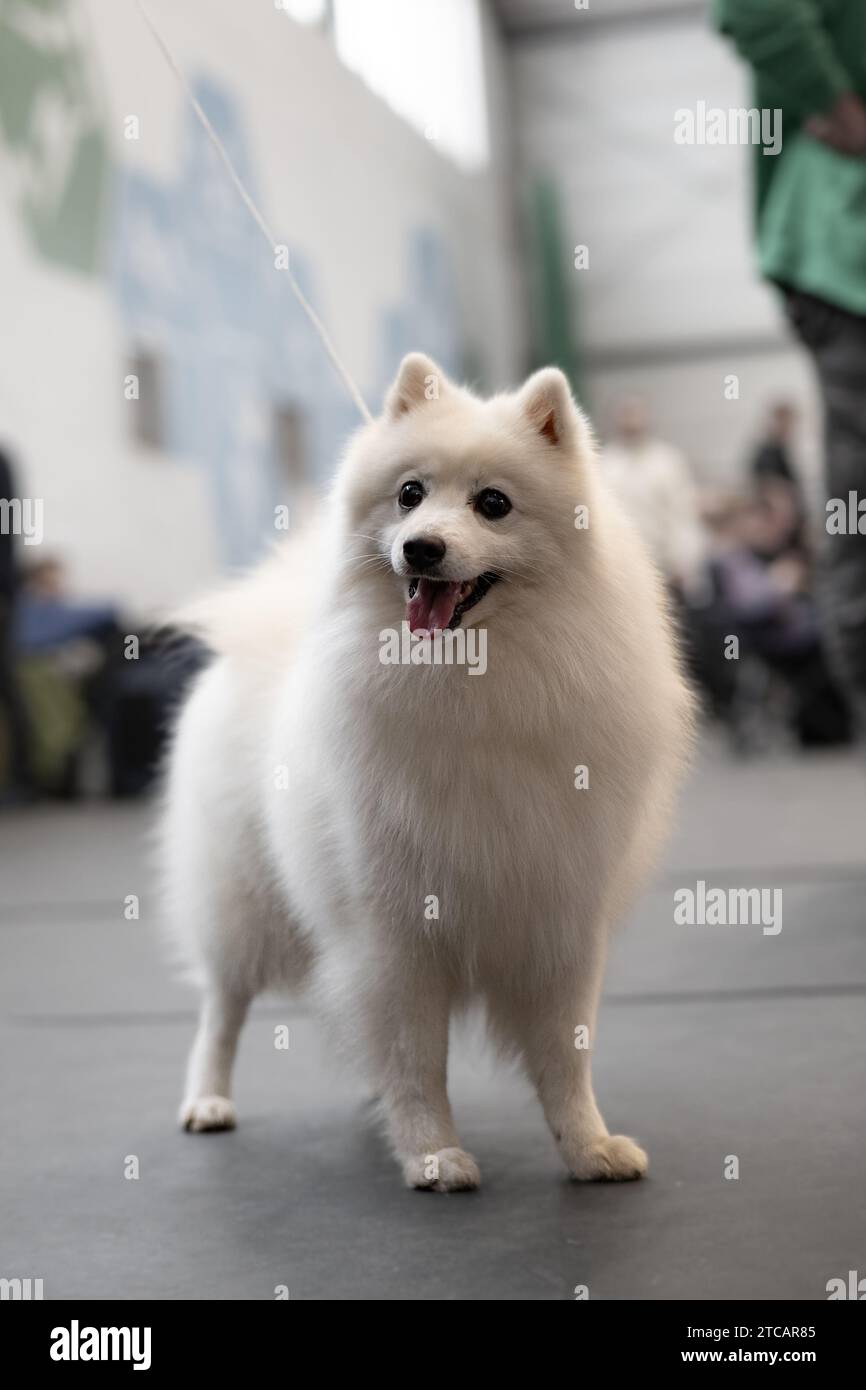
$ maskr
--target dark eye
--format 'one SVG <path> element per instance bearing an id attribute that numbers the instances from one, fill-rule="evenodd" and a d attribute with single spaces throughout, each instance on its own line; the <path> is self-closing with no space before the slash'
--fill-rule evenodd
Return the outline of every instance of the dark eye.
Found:
<path id="1" fill-rule="evenodd" d="M 485 518 L 493 520 L 503 518 L 511 509 L 511 503 L 507 496 L 499 490 L 491 488 L 485 488 L 474 498 L 474 506 Z"/>
<path id="2" fill-rule="evenodd" d="M 404 483 L 400 489 L 398 501 L 401 507 L 408 510 L 418 506 L 423 501 L 425 494 L 424 489 L 421 483 L 415 480 Z"/>

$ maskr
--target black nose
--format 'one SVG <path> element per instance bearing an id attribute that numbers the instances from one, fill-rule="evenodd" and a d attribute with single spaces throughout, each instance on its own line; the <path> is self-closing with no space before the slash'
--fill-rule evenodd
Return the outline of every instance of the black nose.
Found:
<path id="1" fill-rule="evenodd" d="M 446 543 L 436 536 L 421 536 L 406 541 L 403 546 L 404 557 L 415 573 L 420 574 L 434 566 L 444 558 L 446 551 Z"/>

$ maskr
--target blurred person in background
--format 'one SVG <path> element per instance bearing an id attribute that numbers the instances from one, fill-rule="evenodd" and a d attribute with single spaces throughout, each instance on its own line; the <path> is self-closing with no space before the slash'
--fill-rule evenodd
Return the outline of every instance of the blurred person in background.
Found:
<path id="1" fill-rule="evenodd" d="M 737 749 L 748 752 L 760 740 L 759 725 L 770 705 L 804 747 L 825 746 L 848 742 L 851 736 L 851 712 L 829 669 L 816 605 L 812 594 L 809 556 L 792 539 L 790 497 L 785 484 L 776 478 L 771 486 L 783 489 L 784 503 L 771 507 L 760 493 L 716 497 L 705 502 L 705 520 L 709 534 L 707 602 L 690 612 L 690 644 L 694 672 L 708 692 L 713 710 L 729 729 Z M 737 638 L 737 648 L 729 648 L 732 635 Z"/>
<path id="2" fill-rule="evenodd" d="M 763 274 L 783 290 L 791 323 L 814 359 L 824 404 L 826 498 L 866 495 L 866 77 L 866 3 L 862 0 L 714 0 L 715 20 L 754 71 L 756 107 L 782 110 L 782 150 L 769 158 L 755 145 L 758 260 Z M 829 536 L 823 550 L 824 583 L 834 654 L 862 718 L 866 717 L 866 535 L 855 533 Z"/>
<path id="3" fill-rule="evenodd" d="M 33 792 L 29 750 L 30 742 L 28 721 L 18 682 L 14 636 L 15 630 L 15 609 L 18 587 L 14 534 L 5 510 L 6 523 L 0 529 L 0 717 L 2 721 L 0 763 L 5 775 L 0 775 L 3 800 L 14 802 L 29 798 Z M 18 496 L 12 465 L 7 455 L 0 449 L 0 499 L 8 503 Z"/>
<path id="4" fill-rule="evenodd" d="M 16 619 L 16 634 L 18 646 L 28 652 L 56 649 L 73 640 L 88 639 L 101 646 L 110 645 L 119 631 L 119 619 L 112 603 L 85 603 L 71 598 L 68 594 L 64 566 L 57 557 L 46 556 L 27 568 L 23 580 Z"/>
<path id="5" fill-rule="evenodd" d="M 797 419 L 797 409 L 791 402 L 781 401 L 772 405 L 764 432 L 751 460 L 751 473 L 756 482 L 766 478 L 783 480 L 795 486 L 799 486 L 798 477 L 792 458 Z"/>
<path id="6" fill-rule="evenodd" d="M 15 643 L 18 655 L 19 678 L 29 711 L 34 779 L 41 792 L 69 799 L 80 794 L 82 767 L 92 729 L 104 724 L 109 699 L 111 658 L 117 647 L 118 620 L 111 604 L 84 604 L 72 599 L 67 592 L 64 566 L 57 557 L 43 556 L 26 568 L 21 577 L 15 617 Z"/>
<path id="7" fill-rule="evenodd" d="M 764 556 L 769 560 L 781 558 L 785 554 L 793 555 L 811 571 L 811 550 L 804 495 L 793 459 L 793 448 L 796 429 L 797 409 L 791 402 L 781 401 L 771 408 L 766 429 L 752 456 L 749 469 L 757 501 L 773 524 L 768 528 L 768 537 L 773 536 L 774 553 Z"/>
<path id="8" fill-rule="evenodd" d="M 636 396 L 621 401 L 616 411 L 613 437 L 602 450 L 602 473 L 643 536 L 654 559 L 675 596 L 687 602 L 699 599 L 703 587 L 705 540 L 700 518 L 697 493 L 684 456 L 677 448 L 655 437 L 650 431 L 648 410 L 644 401 Z"/>
<path id="9" fill-rule="evenodd" d="M 21 680 L 31 714 L 35 765 L 42 790 L 72 800 L 96 781 L 115 798 L 136 796 L 152 786 L 174 707 L 204 657 L 199 645 L 127 620 L 113 600 L 85 601 L 69 593 L 63 561 L 46 555 L 25 572 L 15 621 Z"/>

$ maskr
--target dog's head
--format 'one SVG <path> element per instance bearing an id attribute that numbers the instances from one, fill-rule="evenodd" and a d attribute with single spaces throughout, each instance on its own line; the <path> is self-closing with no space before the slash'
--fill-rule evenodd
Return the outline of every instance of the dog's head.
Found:
<path id="1" fill-rule="evenodd" d="M 413 631 L 456 628 L 471 611 L 473 621 L 481 622 L 518 589 L 527 592 L 555 579 L 562 562 L 573 561 L 575 506 L 585 501 L 585 465 L 593 447 L 587 423 L 573 401 L 564 375 L 553 367 L 536 372 L 519 392 L 483 401 L 449 381 L 429 358 L 415 353 L 405 357 L 379 420 L 361 433 L 349 453 L 339 483 L 348 530 L 347 555 L 372 582 L 390 584 L 405 606 L 405 615 Z"/>

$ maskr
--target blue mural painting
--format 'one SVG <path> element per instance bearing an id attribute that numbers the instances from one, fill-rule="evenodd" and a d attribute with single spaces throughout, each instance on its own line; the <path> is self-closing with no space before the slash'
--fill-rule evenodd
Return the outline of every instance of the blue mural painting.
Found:
<path id="1" fill-rule="evenodd" d="M 358 423 L 357 412 L 279 270 L 191 111 L 186 114 L 177 181 L 164 183 L 148 175 L 122 169 L 116 173 L 111 236 L 111 272 L 128 346 L 156 352 L 161 364 L 166 449 L 208 470 L 215 526 L 229 566 L 249 562 L 273 534 L 274 505 L 292 501 L 276 455 L 274 408 L 297 410 L 303 421 L 307 470 L 315 482 L 325 479 L 333 469 L 345 440 Z M 459 372 L 462 357 L 456 294 L 446 249 L 434 231 L 420 227 L 407 240 L 407 275 L 404 301 L 381 308 L 369 378 L 360 384 L 374 410 L 404 351 L 423 348 L 449 371 Z M 240 114 L 230 96 L 211 79 L 198 79 L 194 89 L 256 202 L 261 198 Z M 314 269 L 286 237 L 293 273 L 312 304 L 318 309 Z M 339 340 L 339 322 L 328 326 Z"/>

